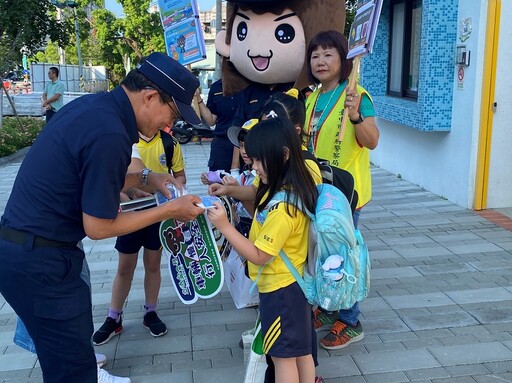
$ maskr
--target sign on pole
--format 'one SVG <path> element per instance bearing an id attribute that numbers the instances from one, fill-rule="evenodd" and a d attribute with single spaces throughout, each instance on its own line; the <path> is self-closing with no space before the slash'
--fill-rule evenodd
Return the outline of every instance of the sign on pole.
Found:
<path id="1" fill-rule="evenodd" d="M 196 0 L 159 0 L 160 15 L 163 28 L 167 54 L 179 62 L 183 65 L 188 65 L 206 58 L 206 49 Z"/>
<path id="2" fill-rule="evenodd" d="M 372 52 L 381 11 L 382 5 L 382 0 L 359 0 L 355 17 L 351 27 L 348 43 L 349 49 L 347 56 L 347 58 L 352 58 L 359 55 L 361 56 Z"/>
<path id="3" fill-rule="evenodd" d="M 354 58 L 352 71 L 349 77 L 349 82 L 347 88 L 351 90 L 355 88 L 357 84 L 357 77 L 359 70 L 360 58 L 365 55 L 372 52 L 381 11 L 382 5 L 382 0 L 358 0 L 356 15 L 352 24 L 348 41 L 348 50 L 347 59 Z M 342 119 L 338 140 L 343 142 L 348 116 L 348 108 L 345 108 Z"/>

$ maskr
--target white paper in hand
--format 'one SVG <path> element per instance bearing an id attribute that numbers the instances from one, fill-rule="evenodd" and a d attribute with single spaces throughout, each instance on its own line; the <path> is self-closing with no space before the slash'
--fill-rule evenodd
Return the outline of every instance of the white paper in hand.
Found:
<path id="1" fill-rule="evenodd" d="M 214 203 L 217 202 L 221 202 L 220 198 L 213 196 L 202 196 L 201 199 L 202 202 L 197 204 L 197 206 L 206 209 L 215 208 Z"/>

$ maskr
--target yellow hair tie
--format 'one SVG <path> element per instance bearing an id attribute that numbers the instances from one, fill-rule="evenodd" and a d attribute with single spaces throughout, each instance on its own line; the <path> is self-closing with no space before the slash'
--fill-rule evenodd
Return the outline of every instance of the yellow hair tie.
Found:
<path id="1" fill-rule="evenodd" d="M 284 93 L 287 95 L 293 97 L 293 98 L 298 99 L 299 93 L 298 89 L 295 88 L 291 88 L 291 89 Z"/>

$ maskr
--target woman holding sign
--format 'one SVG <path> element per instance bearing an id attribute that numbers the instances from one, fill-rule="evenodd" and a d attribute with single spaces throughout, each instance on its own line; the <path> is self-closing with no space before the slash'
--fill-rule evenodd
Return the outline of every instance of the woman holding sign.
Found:
<path id="1" fill-rule="evenodd" d="M 353 66 L 352 59 L 346 59 L 348 48 L 347 39 L 341 33 L 332 30 L 318 33 L 309 44 L 307 52 L 307 66 L 310 80 L 320 86 L 306 100 L 306 122 L 304 128 L 307 134 L 307 147 L 317 158 L 329 161 L 330 165 L 349 171 L 353 175 L 359 198 L 357 209 L 353 216 L 356 229 L 361 209 L 371 198 L 370 151 L 378 145 L 379 133 L 374 117 L 375 111 L 370 95 L 360 85 L 350 88 L 348 78 Z M 315 330 L 330 329 L 330 333 L 319 342 L 324 349 L 339 349 L 347 346 L 351 343 L 363 339 L 364 335 L 359 319 L 359 308 L 357 302 L 352 308 L 335 313 L 328 313 L 319 309 L 315 310 Z M 342 125 L 342 115 L 347 112 L 349 118 L 345 126 Z"/>

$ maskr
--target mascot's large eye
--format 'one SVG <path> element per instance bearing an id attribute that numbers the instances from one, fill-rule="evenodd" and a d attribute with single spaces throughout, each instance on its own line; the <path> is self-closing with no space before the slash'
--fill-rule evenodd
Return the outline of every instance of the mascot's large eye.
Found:
<path id="1" fill-rule="evenodd" d="M 295 31 L 293 27 L 291 25 L 287 24 L 281 24 L 276 28 L 275 32 L 275 36 L 277 40 L 281 43 L 286 44 L 292 42 L 295 36 Z"/>
<path id="2" fill-rule="evenodd" d="M 246 22 L 242 22 L 238 25 L 237 30 L 237 37 L 239 41 L 244 41 L 247 36 L 247 26 Z"/>

